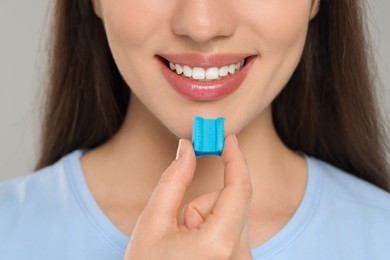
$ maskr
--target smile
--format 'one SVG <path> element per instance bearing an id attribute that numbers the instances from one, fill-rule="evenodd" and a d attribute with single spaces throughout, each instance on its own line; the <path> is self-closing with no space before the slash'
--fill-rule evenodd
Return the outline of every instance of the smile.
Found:
<path id="1" fill-rule="evenodd" d="M 241 61 L 235 64 L 228 65 L 220 67 L 221 68 L 216 67 L 204 68 L 197 67 L 191 68 L 190 66 L 186 65 L 175 64 L 169 60 L 169 65 L 170 69 L 178 74 L 195 80 L 206 81 L 217 80 L 227 76 L 236 74 L 244 65 L 245 60 L 241 60 Z"/>
<path id="2" fill-rule="evenodd" d="M 199 54 L 183 54 L 179 55 L 158 55 L 159 64 L 163 75 L 173 89 L 186 98 L 195 101 L 213 101 L 221 99 L 238 89 L 246 77 L 248 71 L 256 58 L 256 55 L 243 55 L 225 54 L 204 56 Z"/>

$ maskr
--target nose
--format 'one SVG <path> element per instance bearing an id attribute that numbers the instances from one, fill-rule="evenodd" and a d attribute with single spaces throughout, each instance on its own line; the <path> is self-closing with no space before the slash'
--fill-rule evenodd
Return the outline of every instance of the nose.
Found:
<path id="1" fill-rule="evenodd" d="M 236 27 L 236 21 L 233 10 L 226 4 L 230 1 L 222 0 L 179 0 L 174 12 L 171 22 L 171 26 L 174 33 L 181 36 L 186 36 L 199 43 L 203 43 L 219 37 L 227 37 L 233 35 Z"/>

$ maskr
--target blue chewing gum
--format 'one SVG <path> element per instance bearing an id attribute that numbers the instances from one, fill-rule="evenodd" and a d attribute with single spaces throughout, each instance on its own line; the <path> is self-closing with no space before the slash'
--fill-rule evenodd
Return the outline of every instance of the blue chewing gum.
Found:
<path id="1" fill-rule="evenodd" d="M 224 118 L 210 119 L 205 119 L 201 117 L 197 116 L 194 119 L 192 137 L 192 143 L 197 158 L 204 156 L 212 155 L 217 156 L 221 156 L 224 146 Z"/>

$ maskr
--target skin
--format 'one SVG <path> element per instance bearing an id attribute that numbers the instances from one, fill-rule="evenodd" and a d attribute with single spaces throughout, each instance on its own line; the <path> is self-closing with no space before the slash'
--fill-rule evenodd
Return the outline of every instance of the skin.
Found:
<path id="1" fill-rule="evenodd" d="M 318 11 L 320 1 L 304 0 L 281 0 L 209 1 L 205 0 L 167 1 L 121 0 L 115 1 L 93 0 L 94 11 L 103 21 L 112 53 L 122 75 L 132 90 L 130 105 L 123 125 L 112 139 L 82 157 L 81 162 L 86 179 L 98 204 L 114 224 L 123 232 L 133 236 L 126 255 L 137 259 L 155 259 L 142 250 L 151 246 L 161 249 L 157 257 L 175 259 L 169 252 L 180 252 L 179 256 L 198 257 L 182 243 L 202 247 L 202 241 L 208 241 L 217 233 L 209 232 L 195 232 L 205 226 L 219 234 L 223 233 L 223 226 L 208 224 L 208 216 L 218 216 L 219 221 L 229 223 L 235 236 L 227 242 L 223 240 L 219 245 L 231 244 L 228 254 L 217 247 L 203 251 L 229 258 L 245 259 L 250 258 L 249 249 L 260 245 L 269 239 L 285 225 L 295 212 L 304 194 L 307 176 L 307 168 L 305 160 L 282 143 L 275 130 L 272 120 L 271 102 L 283 88 L 295 69 L 301 56 L 309 23 Z M 172 89 L 161 73 L 155 54 L 200 53 L 204 54 L 233 53 L 257 55 L 253 65 L 239 89 L 221 100 L 209 102 L 197 102 L 186 99 Z M 231 185 L 238 185 L 234 190 L 226 184 L 228 158 L 206 157 L 194 160 L 191 145 L 186 141 L 181 142 L 187 149 L 183 161 L 177 160 L 171 165 L 176 153 L 178 138 L 190 139 L 194 115 L 209 117 L 225 117 L 225 135 L 237 135 L 239 147 L 226 139 L 225 148 L 228 154 L 235 154 L 239 159 L 230 158 L 232 167 L 238 171 L 230 176 Z M 151 194 L 167 193 L 178 189 L 183 194 L 178 201 Z M 225 205 L 222 212 L 235 211 L 241 219 L 234 221 L 231 214 L 214 214 L 214 205 Z M 167 172 L 179 181 L 162 182 L 163 186 L 157 185 Z M 221 193 L 227 190 L 231 193 L 226 200 L 219 202 Z M 246 197 L 243 206 L 234 201 L 234 197 Z M 163 220 L 166 213 L 175 218 L 176 222 Z M 142 232 L 150 233 L 150 238 L 142 239 Z M 172 209 L 165 212 L 158 210 L 165 207 Z M 172 244 L 172 237 L 181 242 Z M 246 185 L 242 178 L 247 174 Z M 186 236 L 194 233 L 200 236 Z"/>

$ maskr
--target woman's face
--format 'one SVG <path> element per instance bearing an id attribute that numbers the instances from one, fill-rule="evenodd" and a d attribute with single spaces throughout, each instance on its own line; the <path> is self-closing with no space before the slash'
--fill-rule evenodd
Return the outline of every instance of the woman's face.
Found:
<path id="1" fill-rule="evenodd" d="M 180 138 L 190 138 L 193 118 L 197 115 L 209 118 L 225 117 L 225 134 L 237 133 L 268 107 L 290 78 L 298 63 L 303 49 L 309 22 L 315 15 L 318 9 L 318 2 L 310 0 L 176 0 L 94 0 L 95 13 L 103 20 L 112 54 L 122 75 L 134 94 L 168 129 Z"/>

